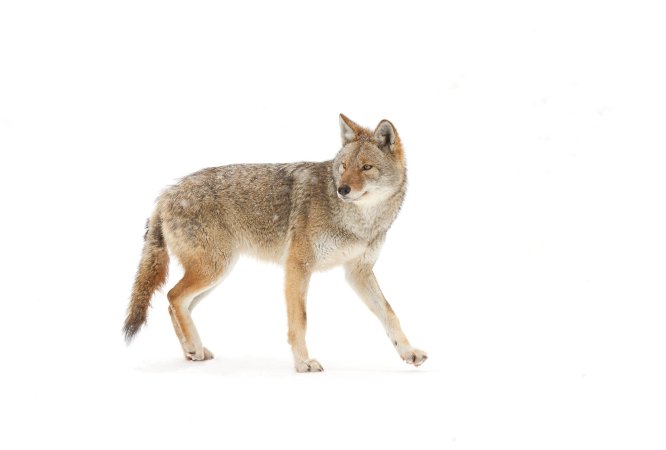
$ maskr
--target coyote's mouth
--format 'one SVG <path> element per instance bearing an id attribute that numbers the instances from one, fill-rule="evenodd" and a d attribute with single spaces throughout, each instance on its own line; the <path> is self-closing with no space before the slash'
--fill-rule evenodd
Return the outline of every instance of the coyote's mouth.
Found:
<path id="1" fill-rule="evenodd" d="M 346 195 L 337 194 L 340 199 L 345 202 L 354 202 L 360 199 L 366 195 L 369 192 L 365 191 L 360 195 L 358 196 L 353 198 Z"/>

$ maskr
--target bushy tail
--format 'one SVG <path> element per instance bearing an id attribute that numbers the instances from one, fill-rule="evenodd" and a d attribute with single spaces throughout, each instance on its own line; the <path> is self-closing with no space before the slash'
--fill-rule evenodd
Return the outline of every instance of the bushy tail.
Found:
<path id="1" fill-rule="evenodd" d="M 162 231 L 162 223 L 156 212 L 148 221 L 144 238 L 144 245 L 140 262 L 135 279 L 123 329 L 125 339 L 128 344 L 146 321 L 148 308 L 154 292 L 164 284 L 167 276 L 169 259 Z"/>

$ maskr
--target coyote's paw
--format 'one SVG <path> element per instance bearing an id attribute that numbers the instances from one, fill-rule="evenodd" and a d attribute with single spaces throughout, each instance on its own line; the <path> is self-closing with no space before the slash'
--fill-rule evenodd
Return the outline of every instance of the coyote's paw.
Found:
<path id="1" fill-rule="evenodd" d="M 209 360 L 214 358 L 214 355 L 207 348 L 203 347 L 203 350 L 199 352 L 187 352 L 185 356 L 187 360 L 194 361 L 198 361 Z"/>
<path id="2" fill-rule="evenodd" d="M 408 364 L 412 364 L 417 367 L 424 363 L 428 357 L 425 351 L 414 348 L 410 348 L 400 353 L 401 358 Z"/>
<path id="3" fill-rule="evenodd" d="M 301 373 L 308 372 L 322 372 L 324 369 L 318 361 L 314 359 L 311 359 L 303 361 L 297 362 L 295 366 L 297 372 Z"/>

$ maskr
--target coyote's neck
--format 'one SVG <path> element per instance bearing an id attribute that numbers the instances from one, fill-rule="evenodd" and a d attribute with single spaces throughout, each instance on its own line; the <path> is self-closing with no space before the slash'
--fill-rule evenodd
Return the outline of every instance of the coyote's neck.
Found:
<path id="1" fill-rule="evenodd" d="M 404 179 L 402 184 L 396 191 L 389 193 L 379 201 L 365 203 L 361 202 L 357 203 L 341 203 L 340 213 L 342 225 L 361 238 L 370 239 L 388 230 L 400 211 L 404 199 L 406 188 L 406 183 Z"/>

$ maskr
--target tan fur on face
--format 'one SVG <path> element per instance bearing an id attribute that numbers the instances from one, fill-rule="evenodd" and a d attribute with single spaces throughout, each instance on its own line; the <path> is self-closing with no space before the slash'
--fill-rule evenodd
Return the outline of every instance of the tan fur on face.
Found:
<path id="1" fill-rule="evenodd" d="M 347 185 L 351 187 L 352 191 L 362 191 L 365 183 L 362 171 L 355 167 L 345 170 L 340 178 L 340 185 Z"/>

